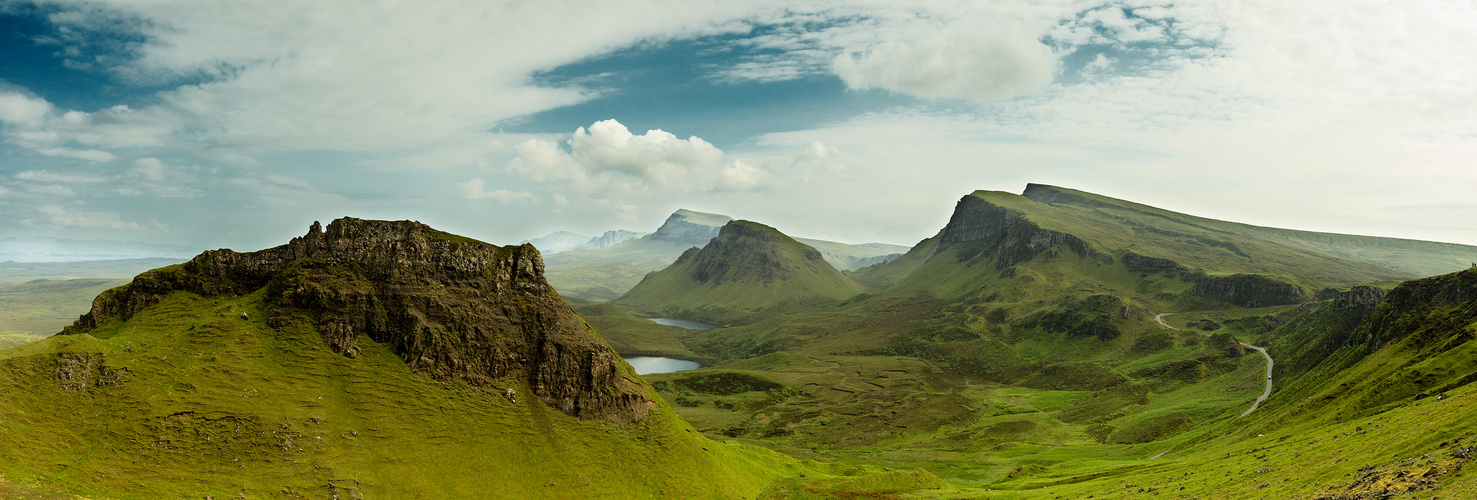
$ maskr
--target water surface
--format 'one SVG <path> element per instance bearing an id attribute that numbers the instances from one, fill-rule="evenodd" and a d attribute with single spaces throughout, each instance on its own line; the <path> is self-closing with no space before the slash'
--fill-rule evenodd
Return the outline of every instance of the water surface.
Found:
<path id="1" fill-rule="evenodd" d="M 623 359 L 632 366 L 638 375 L 684 371 L 696 369 L 700 367 L 699 363 L 692 361 L 679 359 L 660 357 L 632 357 Z"/>
<path id="2" fill-rule="evenodd" d="M 713 324 L 699 321 L 687 320 L 672 318 L 647 318 L 656 323 L 669 326 L 674 326 L 689 329 L 703 330 L 721 328 L 720 325 Z"/>

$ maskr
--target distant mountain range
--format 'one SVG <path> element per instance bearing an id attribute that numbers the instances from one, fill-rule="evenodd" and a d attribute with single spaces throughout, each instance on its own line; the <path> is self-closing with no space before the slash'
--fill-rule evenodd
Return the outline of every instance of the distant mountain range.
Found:
<path id="1" fill-rule="evenodd" d="M 559 252 L 545 251 L 534 239 L 534 245 L 544 253 L 550 283 L 565 296 L 596 300 L 611 300 L 620 296 L 636 284 L 646 272 L 660 270 L 671 264 L 688 249 L 702 247 L 719 234 L 721 228 L 734 219 L 725 215 L 678 209 L 653 233 L 632 237 L 638 233 L 626 231 L 614 236 L 611 231 L 596 240 L 616 242 L 606 246 L 582 246 Z M 901 255 L 909 247 L 879 243 L 856 245 L 813 239 L 797 239 L 817 250 L 826 261 L 840 270 L 849 270 L 886 261 Z"/>
<path id="2" fill-rule="evenodd" d="M 90 240 L 74 240 L 40 236 L 27 238 L 11 237 L 0 239 L 0 261 L 33 262 L 68 262 L 131 259 L 164 258 L 185 260 L 198 253 L 202 249 L 187 247 L 139 242 L 96 239 Z"/>

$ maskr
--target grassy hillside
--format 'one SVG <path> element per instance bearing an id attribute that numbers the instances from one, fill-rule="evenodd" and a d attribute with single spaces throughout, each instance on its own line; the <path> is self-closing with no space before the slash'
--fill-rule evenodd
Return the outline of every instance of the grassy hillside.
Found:
<path id="1" fill-rule="evenodd" d="M 1095 213 L 1104 218 L 1120 218 L 1126 222 L 1117 226 L 1132 235 L 1156 233 L 1234 252 L 1236 247 L 1219 244 L 1224 242 L 1240 245 L 1239 239 L 1256 240 L 1347 260 L 1372 264 L 1398 271 L 1406 278 L 1432 276 L 1466 269 L 1477 261 L 1477 247 L 1457 244 L 1379 237 L 1337 234 L 1263 227 L 1191 216 L 1144 205 L 1076 190 L 1052 186 L 1032 184 L 1023 193 L 1024 198 L 1058 207 L 1071 207 L 1079 212 Z"/>
<path id="2" fill-rule="evenodd" d="M 861 293 L 862 287 L 849 280 L 824 260 L 816 250 L 800 243 L 767 226 L 749 221 L 734 221 L 724 226 L 720 235 L 703 248 L 689 250 L 668 268 L 651 274 L 616 302 L 625 305 L 655 309 L 673 317 L 702 320 L 721 324 L 745 322 L 783 310 L 791 310 L 833 302 Z"/>
<path id="3" fill-rule="evenodd" d="M 704 439 L 662 405 L 646 420 L 634 426 L 576 419 L 546 407 L 516 380 L 501 381 L 524 396 L 512 401 L 501 394 L 459 384 L 443 384 L 414 373 L 383 344 L 361 341 L 361 354 L 353 359 L 332 352 L 312 326 L 298 321 L 280 329 L 267 326 L 263 293 L 215 300 L 180 291 L 134 318 L 88 334 L 56 337 L 0 353 L 0 447 L 9 451 L 0 460 L 2 477 L 44 489 L 101 498 L 341 496 L 371 498 L 420 496 L 546 498 L 595 497 L 754 497 L 781 476 L 846 477 L 762 449 Z M 858 470 L 851 477 L 880 471 Z"/>

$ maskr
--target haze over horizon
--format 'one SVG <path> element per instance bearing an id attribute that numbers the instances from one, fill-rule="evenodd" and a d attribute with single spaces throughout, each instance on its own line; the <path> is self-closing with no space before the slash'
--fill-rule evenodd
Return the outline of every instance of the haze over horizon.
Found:
<path id="1" fill-rule="evenodd" d="M 889 2 L 645 2 L 634 5 L 534 2 L 444 2 L 344 8 L 332 3 L 278 4 L 267 10 L 248 2 L 0 1 L 0 238 L 106 239 L 245 251 L 272 246 L 337 217 L 419 220 L 440 229 L 506 245 L 564 230 L 593 236 L 611 228 L 650 232 L 678 207 L 758 221 L 798 237 L 910 245 L 942 228 L 959 197 L 978 189 L 1020 192 L 1028 182 L 1068 187 L 1203 217 L 1282 228 L 1477 244 L 1471 188 L 1477 181 L 1477 5 L 1461 3 L 1210 1 L 1186 5 L 1149 1 L 962 2 L 902 7 Z"/>

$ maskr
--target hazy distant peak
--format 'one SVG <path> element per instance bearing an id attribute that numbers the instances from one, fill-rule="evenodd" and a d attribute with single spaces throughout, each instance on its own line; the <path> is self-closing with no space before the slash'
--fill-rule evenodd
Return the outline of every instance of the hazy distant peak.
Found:
<path id="1" fill-rule="evenodd" d="M 696 224 L 714 226 L 722 226 L 733 220 L 731 217 L 725 215 L 700 212 L 684 209 L 678 209 L 668 218 L 668 222 L 677 219 Z"/>
<path id="2" fill-rule="evenodd" d="M 689 246 L 703 246 L 710 240 L 718 235 L 721 227 L 734 219 L 725 215 L 697 212 L 684 209 L 679 209 L 671 215 L 657 231 L 646 237 L 653 240 L 666 241 Z"/>
<path id="3" fill-rule="evenodd" d="M 623 242 L 639 238 L 647 234 L 628 230 L 608 230 L 600 236 L 595 237 L 586 242 L 571 248 L 571 250 L 592 249 L 606 248 Z"/>
<path id="4" fill-rule="evenodd" d="M 565 251 L 587 242 L 591 240 L 591 237 L 578 234 L 566 231 L 556 231 L 542 237 L 524 241 L 520 243 L 532 243 L 542 254 L 550 254 Z"/>

